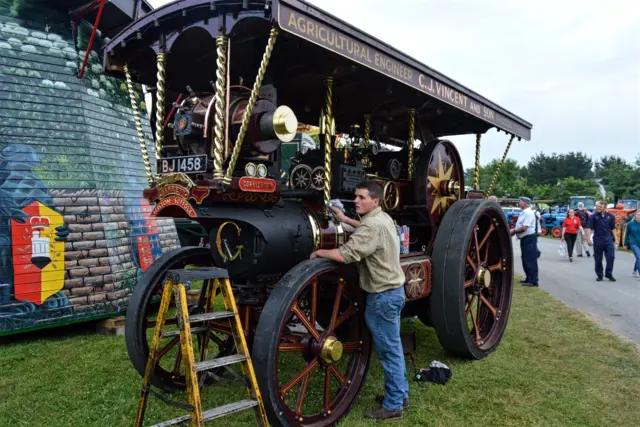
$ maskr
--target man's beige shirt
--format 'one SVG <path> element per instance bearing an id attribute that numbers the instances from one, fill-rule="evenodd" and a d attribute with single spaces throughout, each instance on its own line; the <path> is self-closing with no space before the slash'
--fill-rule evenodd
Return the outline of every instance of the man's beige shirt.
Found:
<path id="1" fill-rule="evenodd" d="M 402 286 L 406 280 L 400 265 L 399 256 L 399 243 L 395 225 L 391 217 L 379 207 L 364 215 L 359 225 L 349 239 L 339 250 L 346 263 L 357 263 L 360 285 L 363 290 L 370 293 L 377 293 Z"/>

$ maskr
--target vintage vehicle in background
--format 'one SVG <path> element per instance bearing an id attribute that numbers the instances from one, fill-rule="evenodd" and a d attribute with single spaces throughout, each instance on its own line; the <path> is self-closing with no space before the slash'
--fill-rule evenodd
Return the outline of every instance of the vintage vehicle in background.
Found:
<path id="1" fill-rule="evenodd" d="M 624 236 L 626 229 L 626 224 L 633 219 L 633 216 L 640 206 L 640 201 L 632 199 L 626 199 L 622 200 L 619 200 L 613 209 L 608 209 L 608 211 L 614 215 L 616 219 L 616 226 L 619 246 L 622 247 L 622 243 L 624 242 Z"/>
<path id="2" fill-rule="evenodd" d="M 104 72 L 123 78 L 131 91 L 138 82 L 150 87 L 155 158 L 151 158 L 141 125 L 137 129 L 149 186 L 144 192 L 154 217 L 196 222 L 204 231 L 199 235 L 181 237 L 184 246 L 155 260 L 135 288 L 127 314 L 126 343 L 134 367 L 144 375 L 156 302 L 168 270 L 188 266 L 215 266 L 228 269 L 252 350 L 252 357 L 268 416 L 274 425 L 334 426 L 352 407 L 366 377 L 373 345 L 364 321 L 364 301 L 355 266 L 308 259 L 316 248 L 336 248 L 348 241 L 353 229 L 330 216 L 329 200 L 340 199 L 352 215 L 354 186 L 365 178 L 377 180 L 383 187 L 382 207 L 403 230 L 403 250 L 399 255 L 406 278 L 406 316 L 416 316 L 433 327 L 441 344 L 450 354 L 480 360 L 498 348 L 508 322 L 513 284 L 513 251 L 505 218 L 498 204 L 485 199 L 494 187 L 497 174 L 486 194 L 479 189 L 480 137 L 491 128 L 504 132 L 510 140 L 530 139 L 532 125 L 467 88 L 315 6 L 299 0 L 182 0 L 162 6 L 125 28 L 105 46 Z M 160 366 L 152 374 L 152 383 L 167 390 L 182 390 L 186 384 L 176 335 L 163 339 Z M 464 191 L 464 169 L 455 146 L 443 136 L 476 135 L 476 159 L 472 191 Z M 292 156 L 288 170 L 283 170 L 282 144 L 317 128 L 319 145 Z M 210 352 L 226 353 L 233 347 L 228 324 L 221 320 L 209 328 L 192 331 L 212 336 Z M 193 298 L 192 313 L 203 309 L 204 298 Z M 132 94 L 134 117 L 140 124 L 140 114 Z"/>
<path id="3" fill-rule="evenodd" d="M 562 234 L 562 225 L 567 214 L 568 209 L 578 210 L 579 203 L 583 203 L 585 209 L 591 214 L 595 209 L 595 205 L 596 201 L 595 197 L 589 196 L 571 196 L 567 207 L 565 200 L 564 206 L 559 206 L 555 208 L 551 208 L 551 212 L 546 213 L 542 215 L 542 235 L 550 234 L 556 238 L 560 238 Z"/>

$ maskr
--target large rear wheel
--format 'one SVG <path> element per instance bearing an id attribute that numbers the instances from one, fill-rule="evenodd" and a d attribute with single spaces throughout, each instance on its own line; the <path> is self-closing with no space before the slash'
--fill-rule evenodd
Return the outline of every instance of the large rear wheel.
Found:
<path id="1" fill-rule="evenodd" d="M 432 293 L 430 298 L 432 321 L 441 345 L 449 352 L 455 355 L 468 358 L 481 359 L 493 352 L 500 343 L 506 327 L 511 304 L 513 285 L 513 259 L 511 239 L 505 219 L 498 204 L 487 200 L 463 200 L 455 203 L 450 207 L 438 230 L 433 249 L 433 274 Z"/>
<path id="2" fill-rule="evenodd" d="M 257 325 L 252 357 L 267 413 L 272 424 L 284 426 L 325 426 L 334 425 L 350 411 L 365 380 L 371 352 L 371 341 L 364 317 L 364 295 L 360 290 L 355 269 L 325 260 L 306 260 L 290 270 L 279 282 L 269 296 Z"/>

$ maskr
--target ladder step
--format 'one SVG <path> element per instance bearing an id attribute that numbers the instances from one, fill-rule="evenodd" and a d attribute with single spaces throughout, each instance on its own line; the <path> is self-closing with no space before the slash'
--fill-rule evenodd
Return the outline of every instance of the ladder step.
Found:
<path id="1" fill-rule="evenodd" d="M 245 361 L 247 358 L 246 356 L 239 354 L 234 354 L 234 355 L 222 357 L 218 358 L 195 363 L 194 368 L 196 372 L 206 371 L 215 368 L 229 365 Z"/>
<path id="2" fill-rule="evenodd" d="M 198 267 L 200 268 L 168 270 L 166 274 L 165 278 L 176 283 L 184 283 L 190 281 L 199 280 L 222 279 L 229 279 L 228 270 L 214 267 Z"/>
<path id="3" fill-rule="evenodd" d="M 172 337 L 180 335 L 180 330 L 173 330 L 171 331 L 163 332 L 161 336 L 163 338 Z M 206 332 L 210 328 L 207 326 L 202 326 L 198 327 L 194 327 L 190 329 L 193 335 L 194 334 L 202 332 Z"/>
<path id="4" fill-rule="evenodd" d="M 228 404 L 215 408 L 204 411 L 203 416 L 204 421 L 207 421 L 224 416 L 230 415 L 244 410 L 252 408 L 258 405 L 258 401 L 249 399 Z M 190 420 L 192 416 L 186 415 L 157 424 L 151 427 L 166 427 L 180 424 Z"/>
<path id="5" fill-rule="evenodd" d="M 230 318 L 234 317 L 234 313 L 229 311 L 220 311 L 216 312 L 211 312 L 196 314 L 189 317 L 190 323 L 198 323 L 213 320 L 223 319 Z"/>

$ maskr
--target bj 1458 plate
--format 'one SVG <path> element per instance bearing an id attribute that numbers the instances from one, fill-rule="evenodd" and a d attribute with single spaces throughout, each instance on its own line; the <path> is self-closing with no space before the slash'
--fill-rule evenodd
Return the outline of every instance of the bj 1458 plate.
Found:
<path id="1" fill-rule="evenodd" d="M 207 155 L 198 155 L 196 156 L 190 156 L 174 157 L 162 158 L 157 160 L 157 167 L 158 173 L 169 173 L 178 172 L 189 173 L 206 172 L 207 166 Z"/>

